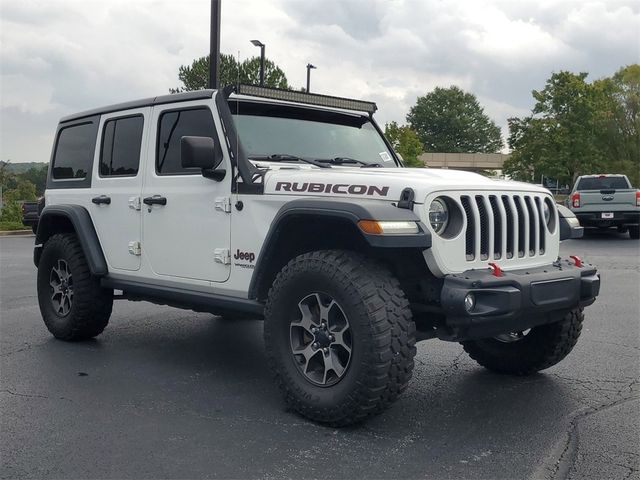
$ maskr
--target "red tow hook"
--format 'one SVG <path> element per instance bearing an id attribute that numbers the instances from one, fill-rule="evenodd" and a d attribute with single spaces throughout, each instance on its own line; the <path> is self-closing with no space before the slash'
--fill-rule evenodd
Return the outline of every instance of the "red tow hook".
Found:
<path id="1" fill-rule="evenodd" d="M 575 266 L 579 268 L 583 266 L 583 262 L 580 257 L 579 257 L 575 255 L 571 255 L 570 257 L 574 262 Z"/>
<path id="2" fill-rule="evenodd" d="M 496 277 L 502 277 L 504 274 L 503 270 L 495 263 L 492 262 L 488 264 L 490 269 L 492 270 L 492 275 Z"/>

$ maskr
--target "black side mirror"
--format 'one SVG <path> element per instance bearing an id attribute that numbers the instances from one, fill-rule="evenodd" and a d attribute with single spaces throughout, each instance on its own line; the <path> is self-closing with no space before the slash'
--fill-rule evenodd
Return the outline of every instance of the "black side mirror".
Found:
<path id="1" fill-rule="evenodd" d="M 187 136 L 183 136 L 180 143 L 181 149 L 181 164 L 183 168 L 201 168 L 203 176 L 214 179 L 218 181 L 222 180 L 226 174 L 226 170 L 217 168 L 221 163 L 223 158 L 221 149 L 215 143 L 213 139 L 209 137 Z"/>

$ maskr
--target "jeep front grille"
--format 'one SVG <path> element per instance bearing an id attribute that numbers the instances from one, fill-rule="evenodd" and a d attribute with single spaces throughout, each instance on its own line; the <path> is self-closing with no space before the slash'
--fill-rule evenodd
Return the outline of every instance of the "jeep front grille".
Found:
<path id="1" fill-rule="evenodd" d="M 460 200 L 466 220 L 465 251 L 467 262 L 506 260 L 544 255 L 548 232 L 544 216 L 544 196 L 535 194 L 503 194 L 499 195 L 483 194 L 461 195 Z"/>

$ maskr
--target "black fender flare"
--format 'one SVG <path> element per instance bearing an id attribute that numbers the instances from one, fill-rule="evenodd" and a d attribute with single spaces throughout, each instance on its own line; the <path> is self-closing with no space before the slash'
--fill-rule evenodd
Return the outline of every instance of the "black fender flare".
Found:
<path id="1" fill-rule="evenodd" d="M 283 205 L 274 218 L 261 248 L 251 280 L 248 292 L 248 298 L 256 298 L 260 282 L 264 271 L 268 269 L 270 258 L 269 252 L 277 245 L 279 239 L 283 232 L 282 226 L 293 217 L 320 218 L 337 218 L 352 222 L 370 247 L 377 248 L 414 248 L 422 250 L 430 248 L 432 243 L 431 234 L 415 213 L 411 210 L 398 207 L 390 203 L 383 203 L 378 201 L 362 200 L 356 203 L 333 199 L 297 199 Z M 419 230 L 417 234 L 403 235 L 374 235 L 363 232 L 357 225 L 360 220 L 397 221 L 412 221 L 417 223 Z"/>
<path id="2" fill-rule="evenodd" d="M 90 214 L 84 206 L 63 204 L 46 206 L 42 211 L 35 241 L 36 245 L 34 252 L 34 262 L 37 267 L 38 265 L 43 244 L 54 234 L 59 232 L 60 230 L 56 228 L 56 219 L 66 218 L 71 224 L 74 232 L 77 236 L 86 258 L 92 275 L 99 276 L 105 276 L 108 272 L 108 267 L 93 223 Z"/>

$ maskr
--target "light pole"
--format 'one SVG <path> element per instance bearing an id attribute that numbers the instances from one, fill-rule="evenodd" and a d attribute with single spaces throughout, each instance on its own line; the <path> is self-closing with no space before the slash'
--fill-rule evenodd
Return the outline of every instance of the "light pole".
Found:
<path id="1" fill-rule="evenodd" d="M 210 61 L 209 84 L 209 88 L 214 89 L 218 88 L 219 84 L 219 63 L 220 41 L 220 28 L 221 6 L 221 0 L 211 0 L 211 12 L 210 35 Z"/>
<path id="2" fill-rule="evenodd" d="M 264 44 L 258 40 L 251 40 L 251 42 L 254 46 L 259 47 L 260 47 L 261 51 L 260 76 L 260 86 L 264 86 L 265 61 L 265 44 Z"/>
<path id="3" fill-rule="evenodd" d="M 311 69 L 315 69 L 318 68 L 310 63 L 309 62 L 306 66 L 307 71 L 307 75 L 306 92 L 309 93 L 310 91 L 310 73 Z"/>

